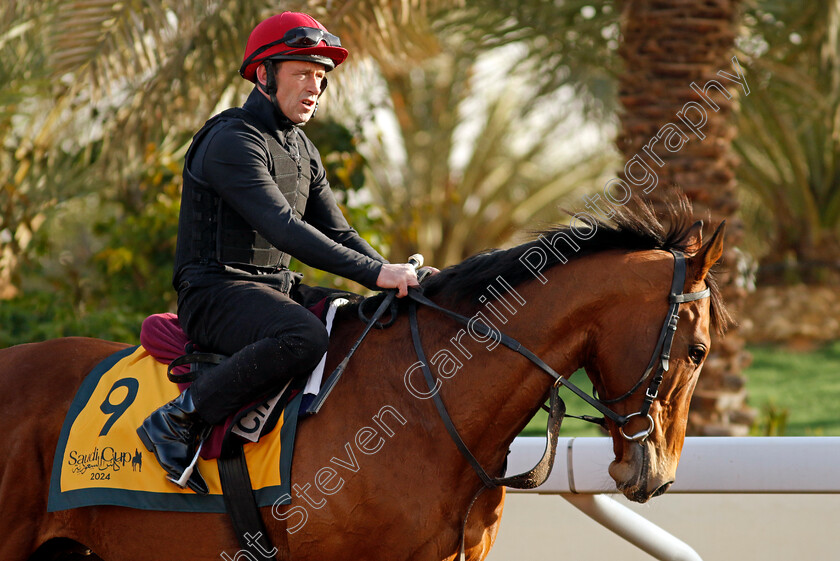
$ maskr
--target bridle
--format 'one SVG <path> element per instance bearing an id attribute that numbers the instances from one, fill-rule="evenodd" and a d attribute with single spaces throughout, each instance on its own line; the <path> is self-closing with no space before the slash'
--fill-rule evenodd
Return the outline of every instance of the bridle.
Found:
<path id="1" fill-rule="evenodd" d="M 602 407 L 595 407 L 618 425 L 621 436 L 627 440 L 637 442 L 643 441 L 654 431 L 655 423 L 649 412 L 653 402 L 657 399 L 659 388 L 669 367 L 671 349 L 679 318 L 679 304 L 703 299 L 710 296 L 710 288 L 691 293 L 682 293 L 686 274 L 685 258 L 682 252 L 670 250 L 675 259 L 673 277 L 669 297 L 669 310 L 662 327 L 650 361 L 642 377 L 626 393 L 614 398 L 597 400 Z M 648 379 L 650 379 L 640 411 L 624 416 L 619 416 L 606 406 L 622 401 L 632 396 Z M 631 419 L 637 417 L 646 418 L 648 425 L 647 429 L 629 436 L 624 432 L 624 428 Z"/>
<path id="2" fill-rule="evenodd" d="M 408 293 L 409 307 L 409 322 L 413 344 L 432 399 L 449 434 L 461 453 L 471 465 L 487 488 L 503 485 L 522 488 L 532 488 L 540 485 L 550 472 L 561 422 L 565 415 L 565 406 L 558 394 L 559 387 L 564 386 L 602 414 L 604 418 L 585 416 L 577 417 L 583 420 L 603 425 L 607 418 L 616 424 L 622 437 L 631 442 L 643 442 L 655 430 L 655 422 L 649 411 L 658 394 L 659 388 L 670 365 L 670 355 L 679 317 L 679 304 L 707 298 L 711 292 L 709 288 L 698 292 L 682 293 L 686 276 L 685 256 L 682 252 L 671 249 L 674 260 L 674 270 L 668 299 L 669 307 L 650 361 L 643 374 L 629 390 L 617 397 L 604 399 L 591 396 L 553 369 L 539 357 L 515 339 L 472 318 L 467 317 L 439 305 L 426 297 L 420 289 L 410 288 Z M 499 343 L 520 354 L 552 378 L 546 448 L 543 457 L 533 469 L 521 475 L 504 478 L 496 478 L 489 476 L 462 440 L 438 392 L 434 389 L 435 379 L 429 367 L 420 338 L 417 314 L 418 304 L 440 312 L 483 336 L 491 337 Z M 384 326 L 391 325 L 397 316 L 392 310 L 390 322 L 380 324 L 379 319 L 387 308 L 393 305 L 393 292 L 383 299 L 375 313 L 367 321 L 367 326 L 348 354 L 326 381 L 320 393 L 308 409 L 307 414 L 317 413 L 344 370 L 350 357 L 374 325 Z M 649 380 L 643 403 L 639 411 L 621 416 L 608 406 L 633 396 Z M 629 435 L 625 434 L 624 427 L 635 417 L 645 418 L 649 424 L 645 430 Z M 363 306 L 359 305 L 359 314 L 363 316 Z"/>
<path id="3" fill-rule="evenodd" d="M 655 422 L 649 412 L 658 395 L 659 388 L 670 365 L 670 354 L 679 318 L 679 304 L 700 300 L 710 296 L 710 288 L 690 293 L 682 293 L 686 276 L 686 266 L 684 253 L 676 250 L 669 250 L 674 258 L 674 269 L 669 296 L 669 309 L 664 321 L 651 358 L 643 374 L 629 390 L 617 397 L 606 399 L 591 396 L 555 371 L 541 359 L 518 341 L 497 330 L 440 306 L 425 297 L 421 292 L 413 290 L 409 292 L 409 297 L 415 302 L 439 311 L 465 325 L 469 323 L 480 334 L 486 336 L 493 335 L 500 343 L 524 356 L 554 380 L 554 386 L 564 386 L 617 425 L 621 436 L 629 441 L 642 442 L 655 430 Z M 608 406 L 624 400 L 635 394 L 649 379 L 643 403 L 639 411 L 625 415 L 618 414 Z M 645 430 L 629 435 L 624 432 L 624 428 L 635 416 L 647 419 L 648 425 Z M 412 324 L 412 334 L 415 340 L 415 348 L 419 351 L 421 363 L 427 364 L 423 357 L 415 320 Z M 584 416 L 583 420 L 603 424 L 603 420 Z M 431 378 L 431 373 L 426 365 L 423 369 L 428 383 Z"/>
<path id="4" fill-rule="evenodd" d="M 552 468 L 562 419 L 566 416 L 565 405 L 559 395 L 559 387 L 564 386 L 617 425 L 621 436 L 628 441 L 641 443 L 653 432 L 656 424 L 649 411 L 658 394 L 659 388 L 670 365 L 670 355 L 679 317 L 679 304 L 707 298 L 711 292 L 709 288 L 698 292 L 682 293 L 686 276 L 685 254 L 676 250 L 669 250 L 674 258 L 674 271 L 668 299 L 669 308 L 650 361 L 642 376 L 629 390 L 615 398 L 599 399 L 590 395 L 559 374 L 535 354 L 513 338 L 480 322 L 440 306 L 425 296 L 420 289 L 410 288 L 408 294 L 409 306 L 409 322 L 412 340 L 431 397 L 446 429 L 455 445 L 480 478 L 483 484 L 473 497 L 462 520 L 460 546 L 460 558 L 465 559 L 465 535 L 468 516 L 477 499 L 484 490 L 501 486 L 524 489 L 535 488 L 545 482 Z M 484 469 L 461 438 L 435 386 L 435 379 L 431 371 L 421 342 L 417 314 L 418 304 L 440 312 L 484 336 L 492 336 L 495 341 L 519 353 L 552 378 L 553 382 L 549 395 L 549 415 L 546 433 L 546 446 L 543 456 L 535 466 L 527 472 L 509 477 L 492 477 Z M 392 309 L 390 322 L 378 324 L 380 317 L 393 302 L 393 292 L 383 299 L 373 316 L 366 318 L 367 326 L 348 354 L 326 381 L 320 393 L 308 410 L 311 415 L 318 411 L 343 371 L 351 355 L 373 325 L 388 326 L 396 320 L 396 310 Z M 621 416 L 608 406 L 633 396 L 649 380 L 640 411 Z M 623 429 L 635 416 L 647 419 L 649 426 L 644 430 L 628 436 Z M 604 425 L 604 419 L 581 415 L 580 419 Z M 360 318 L 364 316 L 363 306 L 359 305 Z"/>
<path id="5" fill-rule="evenodd" d="M 467 521 L 473 506 L 483 491 L 500 486 L 524 489 L 536 488 L 546 481 L 553 465 L 560 427 L 565 414 L 565 405 L 558 395 L 559 386 L 564 386 L 616 424 L 622 437 L 628 441 L 642 443 L 655 430 L 655 422 L 649 411 L 658 394 L 659 388 L 670 365 L 670 355 L 679 317 L 679 304 L 708 298 L 711 293 L 710 288 L 691 293 L 682 293 L 686 276 L 685 254 L 676 250 L 669 250 L 674 258 L 674 270 L 668 299 L 669 307 L 650 361 L 642 376 L 629 390 L 615 398 L 601 399 L 591 396 L 554 370 L 540 358 L 516 340 L 498 330 L 440 306 L 423 295 L 420 290 L 409 289 L 409 321 L 412 339 L 430 394 L 445 427 L 455 445 L 483 483 L 472 499 L 461 522 L 460 559 L 465 559 L 466 546 L 465 537 Z M 524 473 L 506 477 L 491 477 L 484 469 L 461 438 L 438 392 L 434 390 L 435 382 L 421 344 L 417 315 L 417 304 L 434 309 L 473 329 L 483 336 L 491 336 L 498 342 L 522 355 L 554 380 L 549 395 L 550 401 L 548 422 L 546 432 L 546 446 L 542 457 L 532 469 Z M 633 396 L 649 379 L 643 403 L 639 411 L 621 416 L 608 406 Z M 635 416 L 645 418 L 649 423 L 645 430 L 629 435 L 623 429 Z M 604 419 L 582 416 L 584 420 L 604 425 Z"/>

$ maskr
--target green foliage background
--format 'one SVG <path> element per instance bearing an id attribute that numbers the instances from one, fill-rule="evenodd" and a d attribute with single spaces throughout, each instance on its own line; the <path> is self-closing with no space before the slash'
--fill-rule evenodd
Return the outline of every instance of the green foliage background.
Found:
<path id="1" fill-rule="evenodd" d="M 181 163 L 157 152 L 157 147 L 150 144 L 147 149 L 146 163 L 132 188 L 133 198 L 125 198 L 94 195 L 70 200 L 50 210 L 54 215 L 49 228 L 38 229 L 32 243 L 32 259 L 25 262 L 20 273 L 25 282 L 23 292 L 0 305 L 0 347 L 60 337 L 79 335 L 137 343 L 142 320 L 150 314 L 175 310 L 175 295 L 171 281 L 180 203 Z M 354 150 L 354 138 L 346 128 L 332 120 L 317 120 L 307 127 L 307 132 L 326 154 L 324 158 L 331 184 L 341 199 L 362 187 L 364 159 Z M 344 207 L 352 224 L 375 245 L 381 246 L 382 238 L 367 206 Z M 309 283 L 355 289 L 349 282 L 297 264 L 297 269 L 304 270 Z"/>
<path id="2" fill-rule="evenodd" d="M 278 7 L 255 1 L 192 2 L 124 2 L 33 0 L 0 6 L 0 334 L 0 346 L 74 334 L 135 342 L 142 317 L 174 308 L 170 279 L 177 221 L 181 163 L 192 134 L 216 111 L 240 102 L 250 87 L 235 74 L 250 27 Z M 427 0 L 413 4 L 376 0 L 355 3 L 336 18 L 327 3 L 314 0 L 283 6 L 312 13 L 343 38 L 354 60 L 332 76 L 324 111 L 306 130 L 321 151 L 350 222 L 387 257 L 399 260 L 420 249 L 435 266 L 447 266 L 479 250 L 513 243 L 516 232 L 559 219 L 557 208 L 580 202 L 582 194 L 599 190 L 620 166 L 611 140 L 617 126 L 616 77 L 620 72 L 620 1 L 517 2 Z M 840 264 L 840 2 L 743 1 L 737 51 L 754 91 L 742 100 L 735 147 L 742 159 L 738 172 L 746 229 L 745 249 L 758 260 L 759 279 L 834 282 Z M 356 288 L 321 272 L 307 271 L 309 282 Z M 593 123 L 602 137 L 585 147 L 578 132 Z"/>

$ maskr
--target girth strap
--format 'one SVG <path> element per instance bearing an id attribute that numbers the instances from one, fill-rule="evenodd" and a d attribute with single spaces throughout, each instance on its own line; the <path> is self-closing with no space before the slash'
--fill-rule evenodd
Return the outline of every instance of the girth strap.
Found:
<path id="1" fill-rule="evenodd" d="M 228 445 L 217 462 L 225 505 L 231 520 L 236 535 L 241 547 L 256 559 L 270 559 L 282 561 L 277 555 L 278 551 L 272 544 L 259 510 L 254 496 L 242 443 Z"/>

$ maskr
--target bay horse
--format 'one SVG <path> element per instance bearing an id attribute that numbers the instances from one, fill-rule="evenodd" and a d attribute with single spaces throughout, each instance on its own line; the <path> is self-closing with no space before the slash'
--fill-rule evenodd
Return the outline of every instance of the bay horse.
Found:
<path id="1" fill-rule="evenodd" d="M 297 490 L 291 504 L 261 509 L 267 529 L 282 558 L 298 560 L 453 560 L 459 551 L 463 517 L 482 482 L 452 442 L 429 396 L 439 391 L 462 438 L 488 474 L 501 475 L 509 445 L 547 398 L 553 381 L 529 361 L 476 330 L 470 331 L 439 311 L 426 307 L 418 310 L 419 333 L 436 374 L 434 389 L 424 385 L 404 313 L 388 329 L 374 330 L 357 350 L 337 387 L 318 414 L 299 423 L 292 473 Z M 672 250 L 686 253 L 683 293 L 711 292 L 678 306 L 679 321 L 670 351 L 670 365 L 647 412 L 621 427 L 609 417 L 606 421 L 616 455 L 607 472 L 628 499 L 641 503 L 664 492 L 674 479 L 684 439 L 689 404 L 701 366 L 710 348 L 710 328 L 724 328 L 728 318 L 710 270 L 723 252 L 723 227 L 703 245 L 698 222 L 689 227 L 691 209 L 683 199 L 661 223 L 647 207 L 619 212 L 610 222 L 587 219 L 587 226 L 556 227 L 515 248 L 478 254 L 423 281 L 427 297 L 465 316 L 477 317 L 524 344 L 562 377 L 584 367 L 600 397 L 619 416 L 631 417 L 644 406 L 648 384 L 638 384 L 650 360 L 669 307 L 668 289 L 674 277 L 675 259 Z M 101 505 L 47 513 L 49 478 L 59 432 L 74 395 L 85 375 L 104 358 L 127 345 L 85 338 L 64 338 L 0 350 L 0 505 L 0 560 L 15 561 L 42 559 L 98 559 L 112 561 L 253 559 L 237 552 L 237 541 L 226 515 L 151 511 Z M 470 510 L 465 536 L 467 559 L 485 559 L 498 531 L 505 497 L 504 487 L 483 493 Z M 340 312 L 328 355 L 327 373 L 340 361 L 364 327 L 347 310 Z"/>

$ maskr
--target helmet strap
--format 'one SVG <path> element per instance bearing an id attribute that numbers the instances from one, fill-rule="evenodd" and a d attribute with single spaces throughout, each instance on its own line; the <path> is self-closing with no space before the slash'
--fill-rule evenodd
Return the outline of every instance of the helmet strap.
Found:
<path id="1" fill-rule="evenodd" d="M 316 104 L 312 114 L 312 118 L 314 118 L 318 110 L 320 99 L 324 92 L 327 87 L 328 83 L 326 76 L 321 80 L 320 91 Z"/>
<path id="2" fill-rule="evenodd" d="M 277 87 L 275 76 L 275 68 L 272 60 L 267 59 L 262 62 L 266 72 L 266 81 L 265 88 L 258 80 L 258 85 L 262 91 L 268 95 L 271 102 L 274 107 L 279 114 L 283 115 L 276 97 Z"/>

